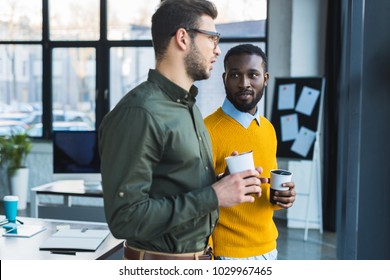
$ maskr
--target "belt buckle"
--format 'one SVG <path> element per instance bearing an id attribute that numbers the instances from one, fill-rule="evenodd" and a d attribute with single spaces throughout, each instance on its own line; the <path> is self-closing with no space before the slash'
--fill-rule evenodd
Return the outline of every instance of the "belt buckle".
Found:
<path id="1" fill-rule="evenodd" d="M 213 248 L 209 245 L 208 244 L 204 251 L 204 255 L 209 257 L 210 259 L 211 260 L 213 256 Z"/>

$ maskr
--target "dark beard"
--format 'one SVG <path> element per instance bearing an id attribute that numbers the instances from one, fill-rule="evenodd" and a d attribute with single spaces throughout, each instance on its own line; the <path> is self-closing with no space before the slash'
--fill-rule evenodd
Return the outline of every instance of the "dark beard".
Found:
<path id="1" fill-rule="evenodd" d="M 204 66 L 202 63 L 204 60 L 201 55 L 198 49 L 194 43 L 195 42 L 191 41 L 191 49 L 188 55 L 185 57 L 184 61 L 187 74 L 187 75 L 195 81 L 204 80 L 204 79 L 208 79 L 210 75 L 206 71 Z"/>
<path id="2" fill-rule="evenodd" d="M 230 94 L 226 96 L 229 101 L 233 104 L 236 109 L 242 112 L 247 113 L 251 111 L 252 109 L 256 107 L 258 103 L 261 99 L 264 93 L 264 88 L 263 88 L 253 101 L 249 103 L 237 103 L 236 100 L 230 98 Z M 225 86 L 225 90 L 227 93 L 227 90 Z"/>

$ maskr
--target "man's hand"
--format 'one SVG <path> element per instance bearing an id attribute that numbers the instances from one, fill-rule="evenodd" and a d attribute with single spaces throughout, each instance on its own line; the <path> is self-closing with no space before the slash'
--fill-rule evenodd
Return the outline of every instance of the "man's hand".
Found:
<path id="1" fill-rule="evenodd" d="M 260 188 L 261 181 L 259 177 L 260 173 L 257 169 L 255 170 L 248 170 L 238 173 L 228 175 L 224 177 L 220 180 L 213 184 L 212 187 L 216 193 L 218 200 L 220 208 L 225 208 L 233 206 L 245 202 L 254 202 L 255 198 L 249 194 L 256 193 L 259 198 L 261 195 L 261 186 Z"/>
<path id="2" fill-rule="evenodd" d="M 290 188 L 288 189 L 290 190 L 282 191 L 275 191 L 274 198 L 276 204 L 285 209 L 292 207 L 296 197 L 295 186 L 294 182 L 287 182 L 289 183 L 285 183 L 281 186 L 286 187 Z"/>

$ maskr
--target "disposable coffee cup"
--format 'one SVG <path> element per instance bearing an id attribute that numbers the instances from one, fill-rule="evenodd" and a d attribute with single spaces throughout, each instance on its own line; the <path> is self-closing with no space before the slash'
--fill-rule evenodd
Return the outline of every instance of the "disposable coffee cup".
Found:
<path id="1" fill-rule="evenodd" d="M 3 200 L 4 204 L 4 212 L 7 220 L 11 223 L 15 223 L 16 221 L 18 206 L 19 197 L 18 199 L 18 196 L 7 195 L 9 196 L 4 196 Z"/>
<path id="2" fill-rule="evenodd" d="M 285 191 L 290 189 L 287 187 L 283 187 L 282 184 L 284 183 L 291 182 L 292 178 L 292 172 L 287 170 L 279 169 L 275 169 L 277 170 L 271 170 L 270 183 L 271 187 L 270 192 L 270 202 L 274 204 L 276 203 L 273 198 L 275 193 L 275 191 Z"/>
<path id="3" fill-rule="evenodd" d="M 238 173 L 247 170 L 251 170 L 255 169 L 253 157 L 253 153 L 254 152 L 250 151 L 248 152 L 242 153 L 238 155 L 226 157 L 225 159 L 229 170 L 230 174 Z"/>

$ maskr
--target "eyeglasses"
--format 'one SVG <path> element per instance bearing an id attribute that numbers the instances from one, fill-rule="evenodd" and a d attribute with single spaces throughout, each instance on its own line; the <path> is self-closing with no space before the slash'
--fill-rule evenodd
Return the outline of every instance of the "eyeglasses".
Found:
<path id="1" fill-rule="evenodd" d="M 212 40 L 214 44 L 214 48 L 216 48 L 219 42 L 220 38 L 220 33 L 216 32 L 209 31 L 201 29 L 192 28 L 188 28 L 185 30 L 190 31 L 192 31 L 206 35 L 208 35 L 210 39 L 211 40 Z"/>

